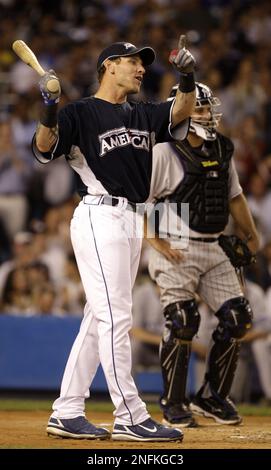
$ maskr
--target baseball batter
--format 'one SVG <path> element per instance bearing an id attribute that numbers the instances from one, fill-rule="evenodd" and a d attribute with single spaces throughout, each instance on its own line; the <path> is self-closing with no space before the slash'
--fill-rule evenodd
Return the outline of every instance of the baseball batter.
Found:
<path id="1" fill-rule="evenodd" d="M 85 419 L 85 398 L 89 396 L 89 388 L 101 362 L 111 397 L 115 407 L 115 420 L 112 439 L 149 441 L 182 440 L 182 432 L 159 424 L 152 420 L 139 396 L 131 374 L 131 356 L 129 334 L 132 322 L 131 307 L 131 292 L 137 271 L 141 247 L 141 238 L 135 235 L 133 224 L 137 203 L 144 203 L 149 194 L 152 165 L 152 148 L 155 142 L 173 140 L 171 130 L 180 123 L 181 134 L 185 137 L 188 129 L 188 118 L 194 106 L 195 86 L 193 76 L 194 58 L 184 46 L 183 37 L 179 44 L 180 48 L 171 54 L 171 61 L 180 74 L 180 82 L 175 101 L 158 104 L 129 102 L 126 95 L 139 92 L 147 64 L 151 64 L 156 57 L 151 47 L 138 48 L 127 42 L 114 43 L 102 51 L 96 63 L 100 85 L 95 95 L 69 104 L 56 113 L 59 96 L 48 91 L 46 83 L 54 77 L 53 71 L 42 78 L 40 84 L 45 104 L 33 145 L 35 156 L 44 163 L 64 155 L 77 175 L 79 193 L 82 199 L 75 211 L 71 224 L 71 238 L 87 300 L 80 330 L 72 348 L 63 377 L 60 396 L 53 404 L 53 413 L 48 423 L 47 432 L 54 435 L 72 438 L 107 439 L 110 435 L 106 429 L 95 427 Z M 142 211 L 138 210 L 136 217 L 142 219 Z"/>
<path id="2" fill-rule="evenodd" d="M 197 333 L 200 320 L 196 300 L 196 294 L 216 313 L 219 323 L 213 334 L 209 352 L 207 370 L 204 383 L 189 407 L 195 413 L 210 417 L 222 424 L 237 424 L 242 420 L 228 397 L 234 376 L 239 348 L 239 340 L 251 325 L 251 308 L 241 289 L 234 269 L 218 242 L 218 238 L 226 226 L 230 213 L 248 240 L 249 249 L 255 253 L 259 244 L 257 232 L 241 188 L 232 158 L 233 144 L 228 138 L 216 132 L 221 115 L 217 111 L 218 99 L 214 97 L 209 87 L 197 82 L 196 87 L 197 100 L 195 109 L 191 117 L 190 127 L 187 140 L 159 144 L 154 147 L 152 180 L 150 198 L 157 201 L 173 202 L 177 204 L 178 219 L 181 225 L 181 203 L 189 203 L 189 243 L 185 251 L 173 249 L 168 241 L 162 238 L 148 239 L 156 250 L 151 250 L 149 268 L 151 276 L 157 283 L 160 289 L 165 319 L 165 329 L 161 345 L 160 356 L 164 386 L 164 390 L 161 403 L 164 414 L 164 422 L 170 425 L 194 426 L 195 422 L 190 411 L 185 405 L 185 393 L 188 364 L 193 336 Z M 163 217 L 161 217 L 159 230 L 161 235 L 168 232 L 170 241 L 178 241 L 180 226 L 174 231 L 173 226 L 163 226 Z M 172 93 L 176 93 L 176 86 Z"/>

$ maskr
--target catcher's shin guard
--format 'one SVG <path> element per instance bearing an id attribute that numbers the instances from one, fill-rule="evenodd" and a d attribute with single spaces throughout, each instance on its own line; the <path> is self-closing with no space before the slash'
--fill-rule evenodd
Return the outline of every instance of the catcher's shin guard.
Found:
<path id="1" fill-rule="evenodd" d="M 188 364 L 191 351 L 191 342 L 183 344 L 178 340 L 165 342 L 162 340 L 160 352 L 160 360 L 162 372 L 164 390 L 161 400 L 161 406 L 166 407 L 175 404 L 184 403 L 187 378 Z"/>
<path id="2" fill-rule="evenodd" d="M 161 406 L 166 407 L 175 404 L 184 404 L 188 365 L 191 351 L 191 340 L 198 330 L 200 318 L 195 300 L 181 301 L 170 305 L 165 309 L 164 313 L 166 320 L 163 338 L 160 347 L 160 361 L 161 365 L 164 389 L 163 395 L 161 399 Z"/>
<path id="3" fill-rule="evenodd" d="M 240 349 L 240 343 L 235 340 L 230 341 L 218 341 L 212 342 L 208 358 L 208 368 L 205 377 L 205 383 L 203 388 L 207 397 L 211 394 L 209 392 L 217 394 L 222 398 L 226 398 L 229 394 L 233 381 Z"/>
<path id="4" fill-rule="evenodd" d="M 217 394 L 222 398 L 226 398 L 229 395 L 234 377 L 240 348 L 240 342 L 238 341 L 246 332 L 251 326 L 252 312 L 248 301 L 243 297 L 238 297 L 225 302 L 216 314 L 219 319 L 219 323 L 213 334 L 208 356 L 208 368 L 205 377 L 205 384 L 202 389 L 203 395 L 208 396 L 210 391 Z"/>

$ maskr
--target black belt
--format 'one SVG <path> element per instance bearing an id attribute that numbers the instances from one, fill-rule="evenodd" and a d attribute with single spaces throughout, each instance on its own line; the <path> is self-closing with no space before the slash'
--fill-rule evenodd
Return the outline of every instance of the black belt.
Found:
<path id="1" fill-rule="evenodd" d="M 115 197 L 105 195 L 101 201 L 100 204 L 103 204 L 113 206 L 117 206 L 119 203 L 119 199 Z M 136 203 L 128 201 L 128 203 L 126 209 L 135 212 L 137 211 L 137 206 L 141 206 L 140 205 L 142 206 L 142 204 L 138 204 L 138 205 Z"/>
<path id="2" fill-rule="evenodd" d="M 195 241 L 199 242 L 212 243 L 217 241 L 219 239 L 216 237 L 192 237 L 188 236 L 188 237 L 179 236 L 179 239 L 182 239 Z M 167 235 L 170 237 L 170 234 Z"/>
<path id="3" fill-rule="evenodd" d="M 203 238 L 205 237 L 189 237 L 190 240 L 195 241 L 201 242 L 212 243 L 218 240 L 217 238 L 213 237 L 213 238 L 211 237 L 207 238 L 209 237 Z"/>
<path id="4" fill-rule="evenodd" d="M 119 203 L 119 199 L 113 197 L 107 196 L 103 196 L 103 197 L 100 203 L 98 204 L 103 204 L 113 206 L 117 206 Z"/>

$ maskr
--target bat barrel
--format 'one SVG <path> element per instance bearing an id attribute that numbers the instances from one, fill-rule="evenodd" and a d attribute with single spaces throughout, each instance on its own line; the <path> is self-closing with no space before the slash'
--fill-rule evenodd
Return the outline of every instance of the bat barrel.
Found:
<path id="1" fill-rule="evenodd" d="M 17 40 L 13 42 L 12 46 L 13 50 L 20 59 L 35 70 L 36 70 L 39 75 L 42 76 L 45 74 L 45 71 L 39 63 L 37 58 L 33 52 L 27 45 L 24 41 L 20 40 Z"/>

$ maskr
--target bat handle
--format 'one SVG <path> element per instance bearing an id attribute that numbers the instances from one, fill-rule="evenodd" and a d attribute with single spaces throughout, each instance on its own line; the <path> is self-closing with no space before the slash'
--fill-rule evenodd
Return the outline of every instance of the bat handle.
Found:
<path id="1" fill-rule="evenodd" d="M 47 82 L 47 87 L 48 91 L 52 93 L 56 93 L 60 91 L 60 85 L 58 80 L 56 79 L 52 79 Z"/>
<path id="2" fill-rule="evenodd" d="M 46 72 L 40 64 L 38 63 L 35 64 L 35 67 L 29 63 L 26 65 L 28 65 L 36 70 L 36 71 L 42 78 L 43 74 L 44 76 Z"/>

